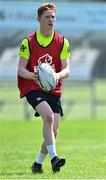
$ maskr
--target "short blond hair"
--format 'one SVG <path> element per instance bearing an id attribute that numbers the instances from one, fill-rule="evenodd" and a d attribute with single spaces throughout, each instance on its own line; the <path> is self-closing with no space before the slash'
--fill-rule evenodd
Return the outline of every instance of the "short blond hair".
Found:
<path id="1" fill-rule="evenodd" d="M 56 13 L 56 8 L 55 4 L 49 3 L 45 3 L 43 4 L 38 8 L 37 13 L 38 17 L 41 17 L 44 11 L 49 10 L 54 10 Z"/>

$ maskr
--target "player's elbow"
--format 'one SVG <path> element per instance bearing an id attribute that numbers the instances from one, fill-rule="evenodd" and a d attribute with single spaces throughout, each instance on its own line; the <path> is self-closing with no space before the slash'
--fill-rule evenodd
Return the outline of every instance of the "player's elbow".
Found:
<path id="1" fill-rule="evenodd" d="M 17 71 L 18 76 L 23 77 L 23 69 L 20 67 L 18 67 L 18 73 Z"/>

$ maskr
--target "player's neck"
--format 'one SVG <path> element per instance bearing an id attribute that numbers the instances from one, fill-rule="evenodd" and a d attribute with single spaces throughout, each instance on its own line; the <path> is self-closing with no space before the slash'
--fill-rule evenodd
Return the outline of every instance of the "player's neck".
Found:
<path id="1" fill-rule="evenodd" d="M 40 28 L 40 31 L 43 36 L 47 37 L 51 36 L 54 30 L 52 29 L 47 29 L 47 30 Z"/>

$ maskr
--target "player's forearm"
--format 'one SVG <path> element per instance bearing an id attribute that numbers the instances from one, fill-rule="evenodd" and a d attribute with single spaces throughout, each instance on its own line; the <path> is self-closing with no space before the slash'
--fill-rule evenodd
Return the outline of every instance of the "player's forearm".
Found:
<path id="1" fill-rule="evenodd" d="M 24 78 L 27 79 L 31 80 L 35 80 L 35 76 L 33 72 L 29 72 L 27 69 L 23 68 L 19 68 L 18 70 L 18 74 L 19 76 Z"/>
<path id="2" fill-rule="evenodd" d="M 66 68 L 62 70 L 58 73 L 57 74 L 57 78 L 59 79 L 63 79 L 69 77 L 70 72 L 69 68 Z"/>

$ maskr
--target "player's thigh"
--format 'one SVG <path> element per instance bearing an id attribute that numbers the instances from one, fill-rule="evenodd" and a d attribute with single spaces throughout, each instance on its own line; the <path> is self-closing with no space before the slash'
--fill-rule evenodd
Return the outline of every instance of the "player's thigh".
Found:
<path id="1" fill-rule="evenodd" d="M 39 103 L 36 107 L 37 112 L 39 113 L 44 121 L 44 122 L 48 120 L 49 121 L 53 121 L 54 119 L 54 114 L 51 108 L 47 102 L 46 101 L 42 101 L 44 102 Z"/>

